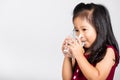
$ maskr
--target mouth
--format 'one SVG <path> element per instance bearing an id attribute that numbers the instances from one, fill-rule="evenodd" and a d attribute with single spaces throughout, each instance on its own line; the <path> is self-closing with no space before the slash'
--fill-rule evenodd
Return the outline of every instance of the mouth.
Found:
<path id="1" fill-rule="evenodd" d="M 85 46 L 85 41 L 82 41 L 82 46 Z"/>

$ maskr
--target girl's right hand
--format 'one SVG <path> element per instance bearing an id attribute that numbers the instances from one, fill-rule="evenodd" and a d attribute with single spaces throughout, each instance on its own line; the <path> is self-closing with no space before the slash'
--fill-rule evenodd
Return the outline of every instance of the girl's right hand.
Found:
<path id="1" fill-rule="evenodd" d="M 62 51 L 65 57 L 67 57 L 71 58 L 72 55 L 70 51 L 69 52 L 68 43 L 66 42 L 70 41 L 70 37 L 69 37 L 65 38 L 65 40 L 63 42 L 62 47 Z M 65 51 L 66 48 L 68 51 Z"/>

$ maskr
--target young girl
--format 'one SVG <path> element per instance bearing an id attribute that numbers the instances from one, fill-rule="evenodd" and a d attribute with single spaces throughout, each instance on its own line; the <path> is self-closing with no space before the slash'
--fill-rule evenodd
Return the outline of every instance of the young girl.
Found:
<path id="1" fill-rule="evenodd" d="M 115 69 L 117 66 L 119 62 L 119 49 L 118 44 L 113 33 L 110 19 L 108 10 L 102 5 L 98 4 L 91 3 L 89 4 L 80 3 L 74 8 L 73 15 L 73 19 L 74 29 L 76 33 L 76 36 L 80 35 L 81 33 L 82 37 L 83 38 L 76 37 L 76 39 L 70 38 L 72 37 L 67 37 L 64 41 L 62 46 L 62 50 L 65 55 L 63 63 L 62 74 L 63 80 L 113 80 Z M 69 48 L 69 53 L 65 53 L 64 50 L 66 47 Z M 86 43 L 85 44 L 82 48 L 82 42 Z M 70 54 L 73 56 L 72 58 L 70 55 Z"/>

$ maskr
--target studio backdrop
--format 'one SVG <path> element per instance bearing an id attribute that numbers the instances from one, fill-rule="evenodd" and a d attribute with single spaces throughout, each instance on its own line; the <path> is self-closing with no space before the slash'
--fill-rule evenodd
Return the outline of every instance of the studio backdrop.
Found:
<path id="1" fill-rule="evenodd" d="M 62 80 L 62 64 L 64 56 L 62 53 L 61 48 L 62 43 L 64 39 L 69 33 L 73 29 L 72 20 L 72 11 L 76 4 L 81 3 L 79 2 L 91 3 L 91 0 L 0 0 L 0 80 Z M 92 0 L 92 2 L 97 3 L 99 3 L 105 5 L 108 9 L 110 13 L 112 23 L 114 32 L 117 40 L 120 46 L 120 35 L 119 37 L 120 31 L 120 9 L 119 11 L 120 5 L 120 1 L 118 0 Z M 119 80 L 120 78 L 119 73 L 120 75 L 120 66 L 118 66 L 116 70 L 114 80 Z"/>

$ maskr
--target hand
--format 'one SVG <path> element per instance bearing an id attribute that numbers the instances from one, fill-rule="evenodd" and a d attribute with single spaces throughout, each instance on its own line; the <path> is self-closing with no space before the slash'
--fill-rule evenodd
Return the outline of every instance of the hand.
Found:
<path id="1" fill-rule="evenodd" d="M 81 55 L 81 57 L 84 53 L 85 52 L 83 46 L 82 48 L 82 43 L 80 39 L 77 37 L 75 38 L 77 39 L 72 39 L 71 37 L 71 40 L 67 41 L 67 44 L 69 44 L 68 47 L 74 58 L 76 58 L 76 56 Z"/>
<path id="2" fill-rule="evenodd" d="M 70 43 L 71 39 L 72 38 L 68 37 L 66 38 L 65 39 L 62 45 L 62 52 L 63 52 L 65 57 L 70 57 L 71 59 L 72 55 L 68 47 L 69 43 L 68 45 L 68 40 Z M 65 50 L 66 50 L 66 51 L 65 52 Z"/>

